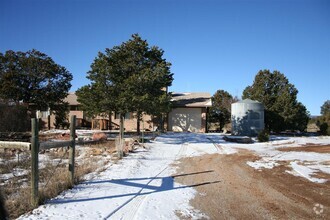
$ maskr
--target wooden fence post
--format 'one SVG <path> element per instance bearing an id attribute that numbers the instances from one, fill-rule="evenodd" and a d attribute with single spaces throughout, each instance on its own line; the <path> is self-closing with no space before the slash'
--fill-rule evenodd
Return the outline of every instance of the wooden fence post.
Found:
<path id="1" fill-rule="evenodd" d="M 71 182 L 72 185 L 74 185 L 74 176 L 75 154 L 75 141 L 76 131 L 75 133 L 76 127 L 76 116 L 74 115 L 71 116 L 70 131 L 70 138 L 71 144 L 69 152 L 69 167 Z"/>
<path id="2" fill-rule="evenodd" d="M 32 118 L 34 119 L 31 119 L 31 202 L 34 207 L 38 206 L 39 202 L 38 183 L 39 179 L 38 166 L 38 162 L 39 144 L 38 135 L 39 129 L 38 122 L 36 118 Z"/>

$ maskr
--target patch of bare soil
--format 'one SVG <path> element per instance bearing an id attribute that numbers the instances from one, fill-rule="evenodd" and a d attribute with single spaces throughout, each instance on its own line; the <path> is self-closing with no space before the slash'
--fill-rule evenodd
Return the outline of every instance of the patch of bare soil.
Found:
<path id="1" fill-rule="evenodd" d="M 304 152 L 309 152 L 326 153 L 330 153 L 330 145 L 322 145 L 309 144 L 299 147 L 291 147 L 281 148 L 277 148 L 277 150 L 287 152 L 291 151 Z"/>
<path id="2" fill-rule="evenodd" d="M 328 179 L 326 180 L 330 181 L 330 174 L 322 172 L 317 172 L 312 175 L 310 176 L 312 177 L 322 179 Z"/>
<path id="3" fill-rule="evenodd" d="M 191 158 L 182 159 L 178 171 L 178 175 L 174 177 L 177 182 L 187 185 L 194 185 L 198 193 L 190 202 L 192 206 L 208 215 L 212 219 L 324 219 L 329 218 L 330 212 L 330 183 L 320 184 L 309 182 L 308 180 L 285 173 L 288 169 L 284 163 L 277 167 L 272 169 L 265 169 L 261 171 L 256 170 L 245 163 L 248 161 L 254 161 L 260 158 L 245 150 L 236 154 L 228 155 L 224 155 L 214 154 Z"/>

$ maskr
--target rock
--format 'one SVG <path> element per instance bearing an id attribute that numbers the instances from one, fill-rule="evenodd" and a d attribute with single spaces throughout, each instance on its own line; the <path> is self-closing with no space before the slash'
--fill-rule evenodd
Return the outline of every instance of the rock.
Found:
<path id="1" fill-rule="evenodd" d="M 99 133 L 94 133 L 92 137 L 92 140 L 97 141 L 102 141 L 107 140 L 107 138 L 106 134 L 102 132 L 97 132 Z"/>
<path id="2" fill-rule="evenodd" d="M 58 136 L 56 139 L 61 140 L 70 140 L 70 134 L 68 133 L 63 133 L 59 135 Z"/>

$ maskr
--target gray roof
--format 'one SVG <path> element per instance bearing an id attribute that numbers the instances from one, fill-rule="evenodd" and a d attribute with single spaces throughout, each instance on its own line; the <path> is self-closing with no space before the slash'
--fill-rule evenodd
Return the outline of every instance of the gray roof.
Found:
<path id="1" fill-rule="evenodd" d="M 175 107 L 211 107 L 212 105 L 211 96 L 209 93 L 201 92 L 193 92 L 189 93 L 172 93 L 172 99 L 174 108 Z"/>

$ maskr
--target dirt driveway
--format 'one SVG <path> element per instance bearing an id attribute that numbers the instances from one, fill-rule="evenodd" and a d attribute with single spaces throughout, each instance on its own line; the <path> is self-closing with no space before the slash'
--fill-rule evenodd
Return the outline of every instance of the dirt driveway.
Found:
<path id="1" fill-rule="evenodd" d="M 187 185 L 197 185 L 200 183 L 210 182 L 210 184 L 205 184 L 195 187 L 199 194 L 190 202 L 193 207 L 200 210 L 212 219 L 330 219 L 330 182 L 320 184 L 311 182 L 303 178 L 294 176 L 284 172 L 287 170 L 286 163 L 272 169 L 264 169 L 260 171 L 248 166 L 245 162 L 260 159 L 248 150 L 242 150 L 237 153 L 229 155 L 213 154 L 209 154 L 197 157 L 185 158 L 181 160 L 175 181 Z M 181 175 L 183 174 L 195 174 L 193 175 Z"/>

